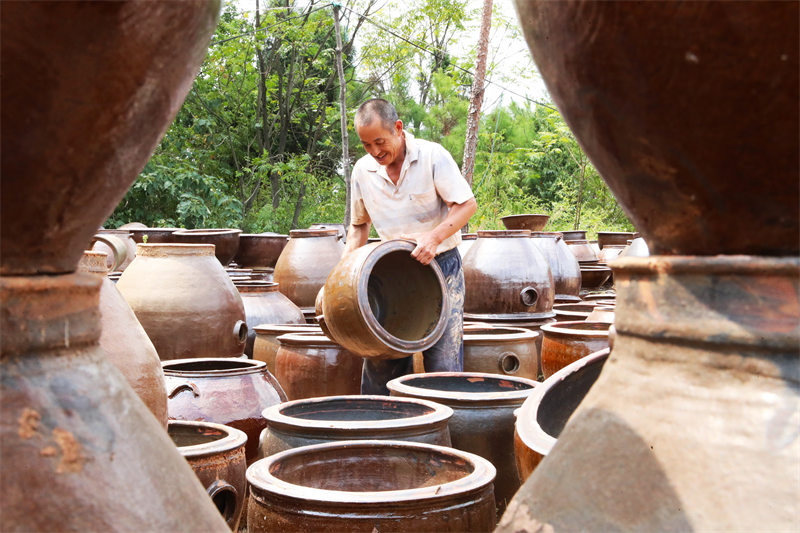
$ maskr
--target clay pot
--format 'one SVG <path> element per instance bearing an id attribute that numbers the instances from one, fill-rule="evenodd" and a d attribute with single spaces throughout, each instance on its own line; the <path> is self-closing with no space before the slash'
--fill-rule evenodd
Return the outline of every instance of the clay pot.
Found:
<path id="1" fill-rule="evenodd" d="M 593 290 L 598 289 L 608 282 L 612 274 L 611 268 L 605 266 L 583 265 L 581 267 L 582 290 Z"/>
<path id="2" fill-rule="evenodd" d="M 288 449 L 327 442 L 370 439 L 411 441 L 446 446 L 451 446 L 448 421 L 454 412 L 449 407 L 425 400 L 409 398 L 392 398 L 384 396 L 334 396 L 291 401 L 265 409 L 263 414 L 267 421 L 267 427 L 260 435 L 260 451 L 262 458 Z"/>
<path id="3" fill-rule="evenodd" d="M 611 306 L 605 305 L 597 305 L 585 319 L 586 322 L 601 322 L 612 323 L 614 322 L 615 308 L 612 304 Z"/>
<path id="4" fill-rule="evenodd" d="M 609 344 L 609 329 L 612 324 L 601 322 L 568 321 L 549 324 L 542 327 L 544 336 L 542 348 L 542 366 L 543 374 L 546 379 L 565 366 L 589 354 L 607 348 Z"/>
<path id="5" fill-rule="evenodd" d="M 239 241 L 239 246 L 234 259 L 236 263 L 242 267 L 254 268 L 261 269 L 274 268 L 279 257 L 288 242 L 288 236 L 279 234 L 269 233 L 263 233 L 261 234 L 240 234 Z"/>
<path id="6" fill-rule="evenodd" d="M 113 271 L 124 271 L 136 256 L 136 244 L 131 235 L 127 230 L 102 230 L 93 236 L 91 243 L 91 250 L 105 253 L 108 270 Z"/>
<path id="7" fill-rule="evenodd" d="M 248 280 L 234 283 L 241 296 L 245 311 L 248 333 L 247 340 L 244 353 L 252 357 L 256 333 L 254 328 L 262 324 L 305 324 L 305 319 L 301 310 L 286 297 L 278 291 L 278 284 L 273 282 L 265 282 Z"/>
<path id="8" fill-rule="evenodd" d="M 247 337 L 244 308 L 239 293 L 215 257 L 213 245 L 204 244 L 139 244 L 136 259 L 123 274 L 116 285 L 131 307 L 153 343 L 162 361 L 190 357 L 236 357 L 242 355 Z"/>
<path id="9" fill-rule="evenodd" d="M 202 244 L 213 244 L 215 247 L 215 254 L 217 258 L 223 266 L 228 265 L 233 259 L 238 249 L 241 230 L 237 229 L 190 229 L 177 231 L 172 234 L 174 242 L 179 243 Z"/>
<path id="10" fill-rule="evenodd" d="M 169 424 L 168 432 L 179 452 L 187 461 L 230 528 L 234 532 L 238 531 L 239 522 L 247 494 L 245 472 L 246 474 L 245 445 L 248 439 L 244 432 L 224 425 L 205 422 L 172 420 Z"/>
<path id="11" fill-rule="evenodd" d="M 335 267 L 326 281 L 317 303 L 317 317 L 323 330 L 329 333 L 331 338 L 351 352 L 364 357 L 402 357 L 425 350 L 437 342 L 445 328 L 449 309 L 445 281 L 438 264 L 434 261 L 427 265 L 423 265 L 410 256 L 416 244 L 408 241 L 394 240 L 362 246 L 349 254 Z"/>
<path id="12" fill-rule="evenodd" d="M 258 450 L 258 436 L 267 424 L 261 413 L 265 408 L 288 400 L 281 387 L 263 362 L 228 358 L 196 358 L 162 362 L 168 395 L 168 410 L 170 419 L 211 422 L 230 426 L 246 433 L 248 438 L 246 453 L 248 464 L 256 458 Z"/>
<path id="13" fill-rule="evenodd" d="M 555 286 L 555 303 L 573 303 L 580 300 L 579 296 L 581 281 L 579 263 L 564 241 L 560 232 L 532 232 L 531 236 L 534 245 L 544 257 L 549 265 Z"/>
<path id="14" fill-rule="evenodd" d="M 268 324 L 264 323 L 254 327 L 253 330 L 256 335 L 252 355 L 252 359 L 263 361 L 267 363 L 267 367 L 274 375 L 276 372 L 275 359 L 281 342 L 277 340 L 279 336 L 290 333 L 312 333 L 321 332 L 319 325 L 312 325 L 304 323 L 282 324 Z"/>
<path id="15" fill-rule="evenodd" d="M 625 246 L 629 240 L 635 239 L 636 232 L 597 232 L 597 241 L 601 250 L 609 245 Z"/>
<path id="16" fill-rule="evenodd" d="M 464 328 L 464 371 L 511 375 L 536 380 L 539 375 L 539 356 L 536 344 L 539 333 L 520 328 L 481 326 L 472 326 Z"/>
<path id="17" fill-rule="evenodd" d="M 491 327 L 500 328 L 504 328 L 508 327 L 525 329 L 534 332 L 538 334 L 535 340 L 536 344 L 540 371 L 541 369 L 541 353 L 542 335 L 539 334 L 543 325 L 557 321 L 555 317 L 547 318 L 539 320 L 529 320 L 522 318 L 497 319 L 485 316 L 481 324 L 485 324 Z M 475 318 L 471 315 L 465 314 L 465 319 L 474 322 Z"/>
<path id="18" fill-rule="evenodd" d="M 604 265 L 617 258 L 627 247 L 627 245 L 610 245 L 608 244 L 603 247 L 598 255 L 598 264 Z"/>
<path id="19" fill-rule="evenodd" d="M 555 373 L 538 386 L 516 413 L 514 442 L 516 462 L 520 478 L 525 481 L 543 458 L 549 453 L 570 417 L 597 379 L 609 355 L 609 350 L 605 349 L 583 357 L 568 365 Z"/>
<path id="20" fill-rule="evenodd" d="M 636 238 L 631 241 L 623 252 L 618 257 L 647 257 L 650 255 L 648 246 L 644 239 L 640 238 Z"/>
<path id="21" fill-rule="evenodd" d="M 568 243 L 575 241 L 582 241 L 587 240 L 587 230 L 566 230 L 561 232 L 563 236 L 563 240 Z"/>
<path id="22" fill-rule="evenodd" d="M 469 250 L 472 246 L 477 238 L 477 233 L 461 233 L 461 243 L 457 246 L 463 262 L 463 258 L 467 256 L 466 255 Z"/>
<path id="23" fill-rule="evenodd" d="M 128 383 L 164 428 L 167 424 L 167 401 L 164 380 L 158 353 L 133 312 L 112 281 L 104 276 L 106 272 L 106 253 L 86 251 L 79 265 L 79 271 L 94 274 L 102 279 L 99 302 L 102 331 L 99 340 L 99 346 L 125 378 Z"/>
<path id="24" fill-rule="evenodd" d="M 392 396 L 411 397 L 430 400 L 451 407 L 455 412 L 449 423 L 452 444 L 454 448 L 480 455 L 491 462 L 497 469 L 497 478 L 495 482 L 495 496 L 497 507 L 501 512 L 519 487 L 520 481 L 515 465 L 513 452 L 514 410 L 518 408 L 533 390 L 537 382 L 524 378 L 480 373 L 444 373 L 412 374 L 391 380 L 387 385 Z"/>
<path id="25" fill-rule="evenodd" d="M 180 228 L 135 228 L 130 230 L 129 230 L 134 241 L 138 244 L 145 243 L 145 236 L 146 238 L 146 243 L 149 244 L 170 243 L 175 242 L 172 234 L 176 231 L 182 230 Z"/>
<path id="26" fill-rule="evenodd" d="M 596 264 L 598 260 L 597 252 L 587 240 L 574 240 L 566 242 L 570 251 L 575 257 L 581 266 L 588 264 Z"/>
<path id="27" fill-rule="evenodd" d="M 366 440 L 328 443 L 291 449 L 258 461 L 247 470 L 247 479 L 251 487 L 248 509 L 248 530 L 252 533 L 272 531 L 293 532 L 325 531 L 372 532 L 458 532 L 467 531 L 490 532 L 496 523 L 492 485 L 496 469 L 483 458 L 450 448 L 413 442 Z"/>
<path id="28" fill-rule="evenodd" d="M 316 230 L 323 229 L 336 229 L 340 240 L 345 241 L 346 239 L 346 229 L 344 224 L 338 223 L 315 223 L 310 225 L 308 229 Z"/>
<path id="29" fill-rule="evenodd" d="M 288 333 L 277 338 L 280 344 L 275 360 L 276 376 L 286 392 L 288 400 L 326 396 L 356 394 L 360 394 L 361 375 L 363 360 L 321 333 L 308 333 Z"/>
<path id="30" fill-rule="evenodd" d="M 144 224 L 140 222 L 131 222 L 122 225 L 117 228 L 118 229 L 122 230 L 143 229 L 148 227 Z"/>
<path id="31" fill-rule="evenodd" d="M 544 214 L 518 214 L 516 215 L 510 215 L 502 217 L 501 220 L 507 230 L 520 230 L 539 231 L 543 230 L 551 216 Z"/>
<path id="32" fill-rule="evenodd" d="M 465 313 L 469 313 L 474 320 L 482 320 L 486 317 L 537 320 L 551 317 L 555 291 L 553 279 L 548 263 L 534 245 L 527 230 L 510 230 L 506 231 L 478 231 L 478 238 L 463 263 L 466 290 L 464 306 Z"/>
<path id="33" fill-rule="evenodd" d="M 291 230 L 288 242 L 275 265 L 274 281 L 279 283 L 279 290 L 301 309 L 313 310 L 317 293 L 324 284 L 330 273 L 339 261 L 345 248 L 334 228 L 327 230 Z"/>
<path id="34" fill-rule="evenodd" d="M 102 279 L 95 274 L 82 273 L 63 275 L 0 277 L 0 329 L 3 333 L 0 355 L 2 361 L 0 453 L 3 467 L 0 483 L 3 529 L 22 531 L 143 531 L 152 530 L 177 531 L 183 529 L 223 531 L 227 528 L 185 461 L 180 456 L 161 425 L 143 403 L 98 344 L 102 320 L 98 308 Z M 148 489 L 133 491 L 131 483 Z"/>

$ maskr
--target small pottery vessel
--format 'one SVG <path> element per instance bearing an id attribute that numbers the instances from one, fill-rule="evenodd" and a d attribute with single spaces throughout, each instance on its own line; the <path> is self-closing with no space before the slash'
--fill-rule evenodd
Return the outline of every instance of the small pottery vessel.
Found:
<path id="1" fill-rule="evenodd" d="M 116 285 L 131 307 L 153 343 L 162 361 L 190 357 L 239 357 L 243 352 L 247 336 L 244 307 L 239 293 L 215 257 L 213 246 L 208 244 L 139 244 L 137 258 L 122 275 Z"/>
<path id="2" fill-rule="evenodd" d="M 288 242 L 288 236 L 286 235 L 272 233 L 248 234 L 242 233 L 239 238 L 239 247 L 233 260 L 241 267 L 260 269 L 274 268 L 279 257 Z"/>
<path id="3" fill-rule="evenodd" d="M 525 378 L 479 373 L 442 373 L 412 374 L 391 380 L 387 385 L 392 396 L 422 398 L 449 406 L 455 411 L 449 423 L 452 444 L 454 448 L 480 455 L 491 462 L 497 469 L 497 478 L 495 482 L 495 499 L 500 513 L 519 487 L 520 481 L 516 468 L 513 451 L 514 412 L 530 394 L 538 383 Z"/>
<path id="4" fill-rule="evenodd" d="M 168 432 L 179 452 L 189 464 L 233 533 L 237 531 L 247 494 L 246 489 L 246 469 L 245 446 L 248 438 L 244 432 L 228 426 L 206 422 L 173 420 L 169 422 Z"/>
<path id="5" fill-rule="evenodd" d="M 524 483 L 542 459 L 549 453 L 570 417 L 597 379 L 609 355 L 609 349 L 604 349 L 581 358 L 556 372 L 537 387 L 516 413 L 515 432 L 515 456 L 520 477 Z"/>
<path id="6" fill-rule="evenodd" d="M 575 240 L 566 242 L 570 251 L 582 266 L 586 264 L 596 264 L 598 261 L 597 251 L 588 240 Z"/>
<path id="7" fill-rule="evenodd" d="M 287 450 L 256 462 L 247 471 L 250 493 L 248 508 L 248 530 L 253 533 L 278 531 L 304 533 L 312 531 L 371 532 L 490 532 L 496 523 L 492 485 L 496 469 L 487 461 L 475 455 L 446 447 L 413 442 L 367 440 L 326 443 Z"/>
<path id="8" fill-rule="evenodd" d="M 567 230 L 565 231 L 561 231 L 564 241 L 568 243 L 575 241 L 582 241 L 587 240 L 587 230 Z"/>
<path id="9" fill-rule="evenodd" d="M 261 413 L 265 408 L 288 400 L 277 381 L 268 371 L 264 362 L 229 358 L 197 358 L 162 362 L 168 396 L 169 419 L 211 422 L 228 425 L 246 433 L 248 439 L 246 453 L 248 463 L 254 461 L 258 452 L 258 436 L 267 424 Z"/>
<path id="10" fill-rule="evenodd" d="M 557 304 L 553 306 L 557 321 L 566 321 L 585 320 L 595 308 L 596 304 L 592 302 L 583 302 L 585 303 L 565 304 Z"/>
<path id="11" fill-rule="evenodd" d="M 352 396 L 332 396 L 291 401 L 265 409 L 263 414 L 267 421 L 267 427 L 260 435 L 260 451 L 262 458 L 288 449 L 320 443 L 348 440 L 399 440 L 447 446 L 451 445 L 448 422 L 453 413 L 449 407 L 422 399 L 356 395 Z"/>
<path id="12" fill-rule="evenodd" d="M 510 215 L 502 217 L 501 220 L 507 230 L 518 230 L 523 229 L 531 231 L 539 231 L 543 230 L 551 216 L 544 214 L 519 214 L 515 215 Z"/>
<path id="13" fill-rule="evenodd" d="M 581 268 L 582 290 L 594 290 L 600 288 L 608 282 L 612 274 L 612 270 L 610 267 L 595 265 L 582 265 Z"/>
<path id="14" fill-rule="evenodd" d="M 138 244 L 147 243 L 147 244 L 170 243 L 175 242 L 172 235 L 175 231 L 181 230 L 181 228 L 135 228 L 129 230 L 134 241 Z"/>
<path id="15" fill-rule="evenodd" d="M 172 235 L 174 242 L 179 243 L 208 244 L 213 244 L 215 247 L 215 254 L 217 258 L 223 266 L 228 265 L 233 259 L 238 249 L 241 230 L 237 229 L 192 229 L 175 231 Z"/>
<path id="16" fill-rule="evenodd" d="M 318 325 L 313 325 L 302 322 L 303 323 L 281 324 L 261 324 L 253 328 L 256 335 L 252 355 L 253 359 L 266 362 L 268 370 L 274 374 L 276 373 L 275 360 L 280 344 L 278 337 L 285 334 L 292 333 L 315 333 L 323 331 Z"/>
<path id="17" fill-rule="evenodd" d="M 580 266 L 575 256 L 571 253 L 569 248 L 564 241 L 560 232 L 542 232 L 538 231 L 531 233 L 532 242 L 548 262 L 555 286 L 555 303 L 573 303 L 580 300 L 579 295 L 581 283 Z"/>
<path id="18" fill-rule="evenodd" d="M 597 241 L 601 250 L 609 245 L 625 246 L 629 240 L 635 239 L 636 232 L 597 232 Z"/>
<path id="19" fill-rule="evenodd" d="M 464 371 L 511 375 L 536 380 L 539 375 L 539 359 L 536 341 L 540 334 L 523 328 L 498 327 L 486 326 L 465 326 L 463 339 L 464 345 Z"/>
<path id="20" fill-rule="evenodd" d="M 244 353 L 252 357 L 256 333 L 254 328 L 261 324 L 305 324 L 305 319 L 301 310 L 284 295 L 278 291 L 278 283 L 248 280 L 233 282 L 239 292 L 244 306 L 248 331 L 247 340 Z"/>
<path id="21" fill-rule="evenodd" d="M 609 329 L 612 323 L 600 322 L 568 321 L 549 324 L 542 327 L 544 336 L 542 348 L 542 368 L 545 379 L 567 365 L 591 353 L 607 348 L 609 344 Z"/>
<path id="22" fill-rule="evenodd" d="M 279 283 L 279 290 L 300 308 L 309 310 L 314 308 L 316 295 L 341 257 L 345 246 L 338 237 L 338 231 L 334 229 L 326 230 L 292 230 L 287 243 L 276 263 L 274 273 L 274 281 Z"/>
<path id="23" fill-rule="evenodd" d="M 403 240 L 393 240 L 385 242 L 365 245 L 350 253 L 331 272 L 317 301 L 317 319 L 323 329 L 331 338 L 351 352 L 366 357 L 402 357 L 428 349 L 442 336 L 449 311 L 449 302 L 446 296 L 445 280 L 437 263 L 433 261 L 428 265 L 423 265 L 410 256 L 416 244 Z"/>
<path id="24" fill-rule="evenodd" d="M 477 238 L 477 233 L 461 233 L 461 243 L 457 246 L 463 262 L 463 258 L 465 258 L 467 253 L 474 243 Z"/>
<path id="25" fill-rule="evenodd" d="M 476 320 L 482 321 L 484 317 L 538 320 L 554 316 L 552 309 L 555 291 L 553 278 L 547 261 L 534 245 L 528 230 L 508 230 L 504 231 L 478 231 L 478 238 L 463 263 L 465 286 L 464 310 Z"/>
<path id="26" fill-rule="evenodd" d="M 356 394 L 360 394 L 361 376 L 363 362 L 361 358 L 353 354 L 323 334 L 310 333 L 291 333 L 277 337 L 280 344 L 275 361 L 276 377 L 284 389 L 289 400 L 326 396 Z"/>
<path id="27" fill-rule="evenodd" d="M 130 232 L 126 230 L 100 230 L 92 239 L 91 250 L 106 253 L 108 270 L 113 271 L 124 271 L 127 267 L 134 259 L 136 255 L 136 244 Z"/>

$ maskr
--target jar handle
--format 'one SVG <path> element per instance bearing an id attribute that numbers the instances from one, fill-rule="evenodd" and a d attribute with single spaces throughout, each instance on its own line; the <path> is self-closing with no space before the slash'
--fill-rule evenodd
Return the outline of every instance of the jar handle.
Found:
<path id="1" fill-rule="evenodd" d="M 171 399 L 175 397 L 178 394 L 183 391 L 191 391 L 195 397 L 200 397 L 200 391 L 194 383 L 190 382 L 185 382 L 177 386 L 168 394 L 168 398 Z"/>
<path id="2" fill-rule="evenodd" d="M 124 263 L 127 258 L 127 247 L 124 241 L 112 235 L 95 234 L 90 242 L 90 246 L 91 246 L 98 241 L 108 246 L 112 251 L 114 262 L 111 271 L 115 271 Z"/>

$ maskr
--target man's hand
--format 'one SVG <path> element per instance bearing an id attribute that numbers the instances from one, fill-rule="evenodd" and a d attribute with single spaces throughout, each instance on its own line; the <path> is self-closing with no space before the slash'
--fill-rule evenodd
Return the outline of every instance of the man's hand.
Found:
<path id="1" fill-rule="evenodd" d="M 428 265 L 433 260 L 437 253 L 437 248 L 442 241 L 437 237 L 434 231 L 429 232 L 405 235 L 401 237 L 407 239 L 414 241 L 417 245 L 410 255 L 424 265 Z"/>

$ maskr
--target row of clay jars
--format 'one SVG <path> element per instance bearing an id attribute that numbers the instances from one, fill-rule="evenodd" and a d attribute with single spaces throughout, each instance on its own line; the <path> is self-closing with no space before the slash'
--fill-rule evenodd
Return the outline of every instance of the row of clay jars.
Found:
<path id="1" fill-rule="evenodd" d="M 136 315 L 155 347 L 161 360 L 179 359 L 189 357 L 236 357 L 242 355 L 247 337 L 247 329 L 242 299 L 225 271 L 214 255 L 214 246 L 206 244 L 139 244 L 137 257 L 122 275 L 116 285 Z"/>
<path id="2" fill-rule="evenodd" d="M 301 310 L 284 295 L 279 292 L 278 284 L 274 282 L 247 280 L 249 281 L 235 281 L 234 284 L 242 299 L 244 307 L 248 332 L 244 353 L 252 358 L 253 356 L 256 333 L 255 328 L 262 324 L 305 324 L 305 319 Z"/>
<path id="3" fill-rule="evenodd" d="M 292 230 L 287 243 L 276 263 L 273 278 L 279 285 L 279 290 L 301 309 L 313 312 L 317 294 L 324 284 L 328 276 L 342 256 L 344 246 L 336 229 L 320 229 L 318 230 Z"/>

